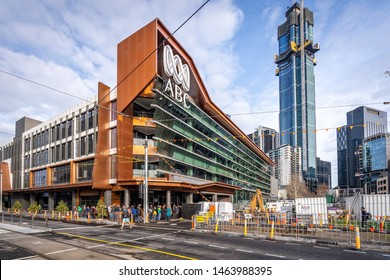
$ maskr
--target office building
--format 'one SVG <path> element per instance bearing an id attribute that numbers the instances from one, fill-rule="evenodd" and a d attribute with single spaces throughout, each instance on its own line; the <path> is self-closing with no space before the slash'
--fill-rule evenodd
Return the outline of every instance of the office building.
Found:
<path id="1" fill-rule="evenodd" d="M 249 200 L 257 189 L 261 190 L 266 199 L 270 194 L 270 182 L 269 167 L 273 164 L 269 157 L 250 140 L 211 100 L 191 57 L 160 21 L 156 19 L 118 44 L 117 87 L 113 90 L 102 83 L 98 83 L 98 96 L 64 112 L 54 118 L 31 127 L 24 127 L 19 140 L 20 150 L 13 149 L 14 142 L 8 144 L 0 149 L 3 192 L 11 201 L 20 200 L 26 205 L 35 200 L 51 211 L 61 199 L 69 205 L 95 205 L 99 199 L 104 199 L 106 204 L 131 205 L 142 203 L 147 188 L 148 202 L 156 204 L 190 203 L 204 200 L 237 202 L 243 200 Z M 15 157 L 21 163 L 21 168 L 13 168 Z"/>
<path id="2" fill-rule="evenodd" d="M 302 173 L 307 185 L 311 191 L 315 190 L 317 183 L 316 168 L 316 119 L 315 86 L 314 67 L 316 63 L 315 53 L 319 50 L 319 44 L 314 44 L 313 32 L 314 20 L 313 13 L 307 8 L 302 9 L 297 2 L 285 12 L 286 20 L 283 24 L 278 27 L 278 32 L 277 36 L 279 44 L 279 53 L 275 57 L 275 63 L 277 64 L 276 75 L 279 76 L 279 102 L 280 116 L 279 114 L 280 145 L 300 146 L 302 150 Z"/>
<path id="3" fill-rule="evenodd" d="M 297 184 L 302 181 L 302 176 L 301 169 L 302 171 L 301 162 L 301 148 L 297 146 L 293 147 L 294 146 L 284 145 L 272 150 L 268 154 L 269 156 L 275 164 L 272 168 L 272 176 L 276 178 L 279 182 L 279 189 L 284 189 L 290 185 Z"/>
<path id="4" fill-rule="evenodd" d="M 375 194 L 378 190 L 378 180 L 384 178 L 388 178 L 388 162 L 390 159 L 390 134 L 386 133 L 382 133 L 380 134 L 376 134 L 373 136 L 363 139 L 362 150 L 363 173 L 362 178 L 362 182 L 364 189 L 364 193 L 370 194 L 371 193 Z M 379 191 L 384 192 L 383 186 L 385 182 L 382 179 L 379 183 L 381 187 Z"/>
<path id="5" fill-rule="evenodd" d="M 255 129 L 254 133 L 248 135 L 249 138 L 262 150 L 266 153 L 267 153 L 271 150 L 276 148 L 279 147 L 279 133 L 274 129 L 262 126 L 260 126 Z"/>
<path id="6" fill-rule="evenodd" d="M 351 111 L 347 112 L 347 125 L 337 129 L 338 173 L 339 177 L 338 182 L 340 188 L 348 189 L 348 193 L 358 190 L 363 191 L 363 179 L 364 175 L 363 164 L 363 140 L 372 136 L 383 133 L 387 133 L 387 112 L 364 106 L 360 106 Z"/>
<path id="7" fill-rule="evenodd" d="M 331 168 L 331 162 L 321 160 L 321 159 L 317 157 L 317 176 L 318 186 L 322 185 L 326 185 L 330 190 L 332 188 L 331 181 L 332 183 Z"/>

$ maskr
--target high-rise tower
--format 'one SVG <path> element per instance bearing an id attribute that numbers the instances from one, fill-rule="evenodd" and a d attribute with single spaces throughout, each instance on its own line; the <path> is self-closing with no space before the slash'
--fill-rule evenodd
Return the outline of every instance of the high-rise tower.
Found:
<path id="1" fill-rule="evenodd" d="M 279 117 L 280 133 L 280 145 L 288 145 L 301 147 L 302 153 L 302 173 L 305 180 L 312 191 L 316 188 L 316 140 L 315 87 L 314 68 L 316 61 L 314 54 L 319 50 L 319 44 L 313 44 L 313 24 L 314 26 L 313 13 L 305 7 L 302 14 L 303 0 L 301 0 L 301 4 L 296 3 L 286 11 L 286 22 L 278 27 L 279 54 L 275 56 L 275 62 L 278 67 L 275 74 L 279 77 L 279 95 L 280 113 Z"/>

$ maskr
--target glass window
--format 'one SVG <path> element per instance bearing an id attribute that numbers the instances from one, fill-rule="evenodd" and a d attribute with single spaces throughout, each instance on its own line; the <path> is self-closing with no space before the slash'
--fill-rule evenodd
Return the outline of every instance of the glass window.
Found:
<path id="1" fill-rule="evenodd" d="M 81 144 L 80 151 L 80 155 L 83 156 L 81 155 L 86 155 L 86 137 L 81 137 L 81 141 L 80 146 Z"/>
<path id="2" fill-rule="evenodd" d="M 42 169 L 44 170 L 40 170 L 33 172 L 33 186 L 36 187 L 45 186 L 46 184 L 46 169 Z"/>
<path id="3" fill-rule="evenodd" d="M 72 155 L 71 157 L 72 153 L 72 143 L 71 141 L 67 143 L 67 159 L 71 159 Z"/>
<path id="4" fill-rule="evenodd" d="M 56 138 L 55 136 L 56 141 L 60 140 L 60 124 L 59 124 L 57 125 L 56 126 Z"/>
<path id="5" fill-rule="evenodd" d="M 68 137 L 73 135 L 72 132 L 72 119 L 69 119 L 67 122 L 67 135 Z"/>
<path id="6" fill-rule="evenodd" d="M 92 159 L 93 160 L 89 160 L 77 163 L 77 181 L 80 182 L 87 181 L 91 181 L 92 179 L 92 174 L 93 170 L 94 160 Z"/>
<path id="7" fill-rule="evenodd" d="M 55 184 L 59 184 L 70 183 L 70 165 L 68 164 L 66 165 L 64 165 L 53 168 L 52 173 L 52 183 Z"/>
<path id="8" fill-rule="evenodd" d="M 112 102 L 111 105 L 111 121 L 113 121 L 117 120 L 117 102 L 116 100 Z"/>
<path id="9" fill-rule="evenodd" d="M 87 114 L 88 122 L 88 129 L 90 129 L 94 127 L 93 125 L 94 113 L 94 109 L 90 110 L 89 110 Z"/>
<path id="10" fill-rule="evenodd" d="M 81 122 L 80 124 L 81 128 L 81 132 L 86 130 L 86 113 L 82 113 L 80 116 L 80 122 Z"/>
<path id="11" fill-rule="evenodd" d="M 88 154 L 93 153 L 94 149 L 93 150 L 94 142 L 94 136 L 95 135 L 91 134 L 89 135 L 88 136 Z"/>
<path id="12" fill-rule="evenodd" d="M 116 128 L 112 128 L 111 131 L 111 146 L 109 147 L 113 148 L 116 148 L 117 146 L 117 130 Z"/>

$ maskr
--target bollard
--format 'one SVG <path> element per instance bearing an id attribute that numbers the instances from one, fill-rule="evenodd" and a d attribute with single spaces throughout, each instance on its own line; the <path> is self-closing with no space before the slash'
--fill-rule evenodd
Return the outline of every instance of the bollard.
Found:
<path id="1" fill-rule="evenodd" d="M 22 228 L 23 224 L 22 225 L 23 222 L 23 218 L 21 213 L 20 215 L 20 225 Z"/>
<path id="2" fill-rule="evenodd" d="M 52 211 L 52 219 L 53 221 L 55 217 L 55 213 L 56 212 Z"/>
<path id="3" fill-rule="evenodd" d="M 220 220 L 216 219 L 216 222 L 214 234 L 218 234 L 218 225 L 219 221 Z"/>
<path id="4" fill-rule="evenodd" d="M 34 215 L 31 216 L 32 222 L 31 220 L 32 224 L 32 229 L 34 229 Z"/>
<path id="5" fill-rule="evenodd" d="M 69 221 L 69 211 L 67 211 L 66 214 L 66 220 Z"/>
<path id="6" fill-rule="evenodd" d="M 271 221 L 271 229 L 269 237 L 266 239 L 270 240 L 274 240 L 274 221 Z"/>
<path id="7" fill-rule="evenodd" d="M 192 216 L 192 223 L 191 230 L 195 230 L 194 216 Z"/>
<path id="8" fill-rule="evenodd" d="M 247 219 L 245 219 L 244 224 L 244 231 L 243 236 L 246 237 L 247 235 Z"/>
<path id="9" fill-rule="evenodd" d="M 47 211 L 45 209 L 44 214 L 44 219 L 48 218 L 47 217 Z"/>
<path id="10" fill-rule="evenodd" d="M 90 214 L 88 212 L 88 217 L 87 222 L 90 223 Z"/>
<path id="11" fill-rule="evenodd" d="M 58 220 L 62 219 L 61 218 L 61 213 L 59 211 L 58 216 Z"/>
<path id="12" fill-rule="evenodd" d="M 321 228 L 323 223 L 321 214 L 319 214 L 319 224 Z"/>
<path id="13" fill-rule="evenodd" d="M 361 249 L 360 242 L 360 236 L 359 227 L 356 227 L 356 231 L 355 229 L 356 235 L 356 244 L 355 248 L 356 250 L 360 250 Z"/>

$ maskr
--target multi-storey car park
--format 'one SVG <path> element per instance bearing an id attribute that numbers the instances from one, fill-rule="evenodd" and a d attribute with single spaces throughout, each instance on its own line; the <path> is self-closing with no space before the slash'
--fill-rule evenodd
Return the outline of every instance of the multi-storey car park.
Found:
<path id="1" fill-rule="evenodd" d="M 149 24 L 118 44 L 117 87 L 112 89 L 100 82 L 98 86 L 98 96 L 73 108 L 46 122 L 40 122 L 25 117 L 17 122 L 14 140 L 1 148 L 1 166 L 4 200 L 9 207 L 13 201 L 19 200 L 26 205 L 36 201 L 51 211 L 61 199 L 69 205 L 95 205 L 100 198 L 107 204 L 137 204 L 142 202 L 143 185 L 148 185 L 148 199 L 150 203 L 190 203 L 204 200 L 237 202 L 250 199 L 257 189 L 261 190 L 264 197 L 269 196 L 270 190 L 269 168 L 273 163 L 211 100 L 192 59 L 165 27 L 158 18 Z"/>

